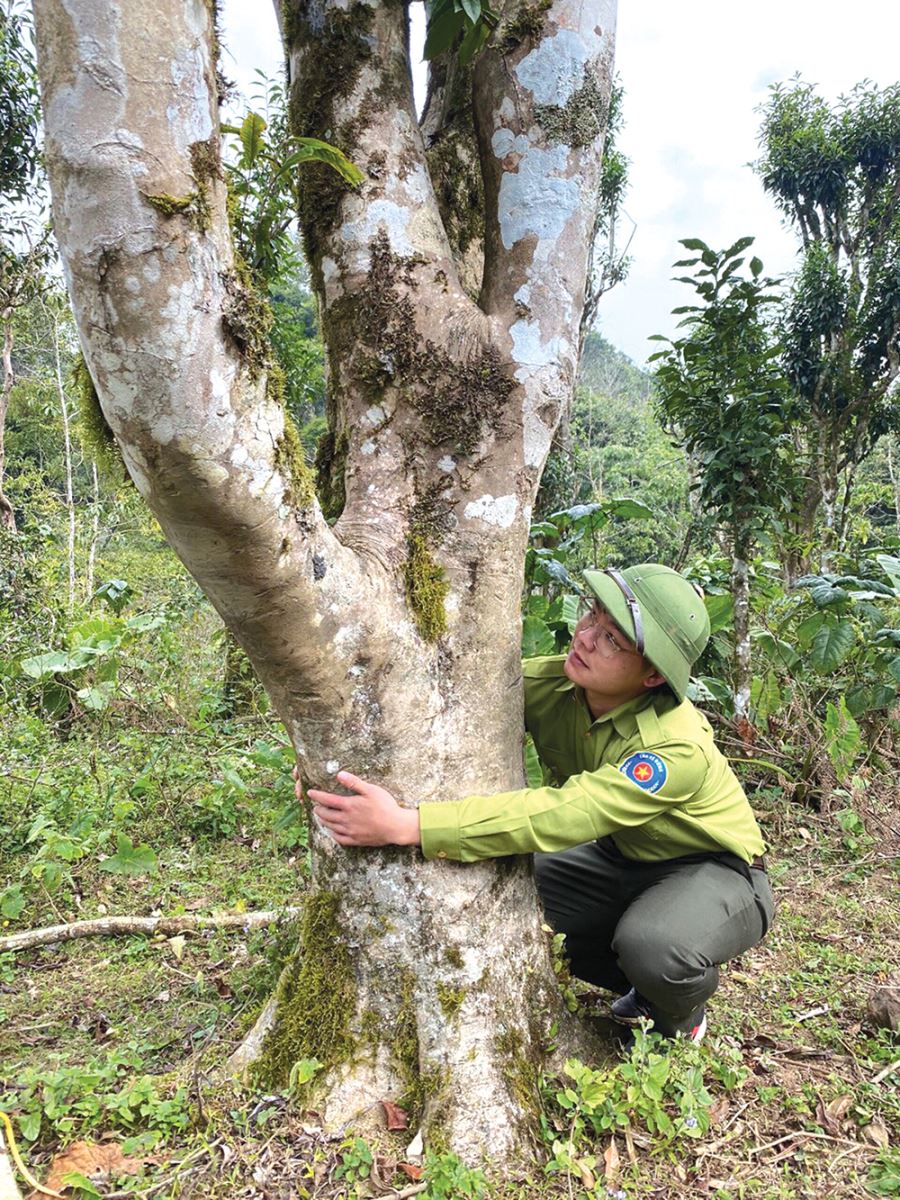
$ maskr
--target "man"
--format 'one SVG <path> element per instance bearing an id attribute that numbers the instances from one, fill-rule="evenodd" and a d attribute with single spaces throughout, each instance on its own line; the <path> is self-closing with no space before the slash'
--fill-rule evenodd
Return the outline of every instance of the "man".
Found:
<path id="1" fill-rule="evenodd" d="M 525 722 L 541 759 L 557 785 L 404 808 L 386 790 L 342 771 L 336 778 L 355 794 L 344 796 L 310 789 L 316 815 L 342 846 L 420 845 L 425 856 L 467 861 L 534 851 L 537 883 L 549 922 L 562 933 L 575 976 L 623 994 L 612 1004 L 613 1017 L 630 1024 L 647 1017 L 664 1036 L 683 1034 L 699 1041 L 706 1029 L 705 1005 L 718 983 L 718 966 L 759 942 L 772 922 L 773 900 L 762 858 L 764 843 L 745 794 L 713 740 L 709 724 L 685 697 L 691 668 L 709 640 L 709 621 L 700 594 L 678 573 L 656 563 L 624 570 L 586 571 L 587 610 L 577 623 L 568 655 L 525 660 Z"/>

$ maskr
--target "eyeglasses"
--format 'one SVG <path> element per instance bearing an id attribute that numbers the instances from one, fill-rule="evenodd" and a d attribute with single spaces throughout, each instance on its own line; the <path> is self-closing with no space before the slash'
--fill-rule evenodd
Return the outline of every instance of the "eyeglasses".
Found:
<path id="1" fill-rule="evenodd" d="M 614 624 L 609 612 L 592 597 L 583 596 L 579 603 L 577 628 L 582 634 L 588 632 L 592 635 L 595 649 L 605 658 L 611 658 L 618 654 L 640 654 L 638 650 L 627 643 L 624 635 L 615 632 L 609 626 Z"/>

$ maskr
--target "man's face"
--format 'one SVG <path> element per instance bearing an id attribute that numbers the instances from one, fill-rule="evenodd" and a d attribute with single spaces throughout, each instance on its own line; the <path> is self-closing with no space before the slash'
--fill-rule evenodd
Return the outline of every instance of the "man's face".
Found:
<path id="1" fill-rule="evenodd" d="M 575 628 L 571 648 L 564 667 L 567 677 L 589 693 L 622 703 L 642 692 L 645 687 L 651 687 L 663 682 L 662 677 L 635 647 L 602 604 L 595 600 L 590 609 L 579 621 Z"/>

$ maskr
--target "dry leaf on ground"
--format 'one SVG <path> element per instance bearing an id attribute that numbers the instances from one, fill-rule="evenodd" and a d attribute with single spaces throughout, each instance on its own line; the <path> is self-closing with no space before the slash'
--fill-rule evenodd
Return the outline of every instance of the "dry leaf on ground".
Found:
<path id="1" fill-rule="evenodd" d="M 620 1169 L 620 1158 L 616 1143 L 615 1136 L 613 1136 L 603 1156 L 604 1164 L 604 1178 L 607 1184 L 612 1184 L 616 1182 Z"/>
<path id="2" fill-rule="evenodd" d="M 98 1144 L 85 1141 L 77 1141 L 55 1156 L 50 1165 L 50 1171 L 43 1186 L 55 1191 L 63 1191 L 63 1178 L 72 1173 L 78 1173 L 95 1182 L 102 1182 L 112 1176 L 139 1174 L 144 1163 L 152 1159 L 124 1156 L 119 1143 Z M 31 1193 L 28 1200 L 41 1200 L 41 1193 L 36 1191 Z"/>
<path id="3" fill-rule="evenodd" d="M 392 1102 L 387 1100 L 379 1101 L 384 1109 L 386 1120 L 386 1127 L 388 1131 L 400 1131 L 408 1128 L 408 1118 L 406 1113 L 398 1106 Z"/>

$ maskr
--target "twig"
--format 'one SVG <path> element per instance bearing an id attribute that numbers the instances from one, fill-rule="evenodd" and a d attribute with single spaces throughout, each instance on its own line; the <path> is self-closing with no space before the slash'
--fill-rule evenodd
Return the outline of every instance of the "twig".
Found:
<path id="1" fill-rule="evenodd" d="M 848 1156 L 860 1151 L 868 1151 L 872 1153 L 876 1152 L 878 1148 L 875 1146 L 869 1146 L 864 1143 L 860 1143 L 855 1146 L 847 1148 L 834 1157 L 829 1164 L 828 1169 L 829 1174 L 833 1174 L 833 1169 L 839 1161 Z"/>
<path id="2" fill-rule="evenodd" d="M 809 1010 L 803 1013 L 797 1015 L 794 1019 L 796 1023 L 802 1022 L 815 1017 L 827 1014 L 829 1011 L 829 1005 L 824 1005 Z"/>
<path id="3" fill-rule="evenodd" d="M 877 1084 L 881 1082 L 897 1070 L 900 1066 L 900 1058 L 883 1069 L 874 1076 L 871 1081 L 872 1084 Z"/>
<path id="4" fill-rule="evenodd" d="M 425 1191 L 429 1185 L 425 1182 L 415 1184 L 398 1191 L 394 1191 L 383 1194 L 382 1200 L 403 1200 L 421 1193 Z"/>
<path id="5" fill-rule="evenodd" d="M 184 932 L 196 932 L 208 929 L 237 928 L 248 930 L 297 916 L 301 910 L 296 906 L 277 910 L 210 916 L 185 915 L 170 917 L 150 917 L 116 916 L 67 923 L 18 933 L 0 939 L 0 952 L 15 951 L 87 937 L 138 934 L 155 934 L 172 935 Z"/>
<path id="6" fill-rule="evenodd" d="M 847 1139 L 834 1137 L 828 1134 L 812 1131 L 796 1131 L 764 1144 L 751 1148 L 748 1152 L 748 1157 L 779 1145 L 787 1141 L 793 1140 L 798 1141 L 812 1138 L 840 1144 L 857 1146 L 861 1143 Z"/>

